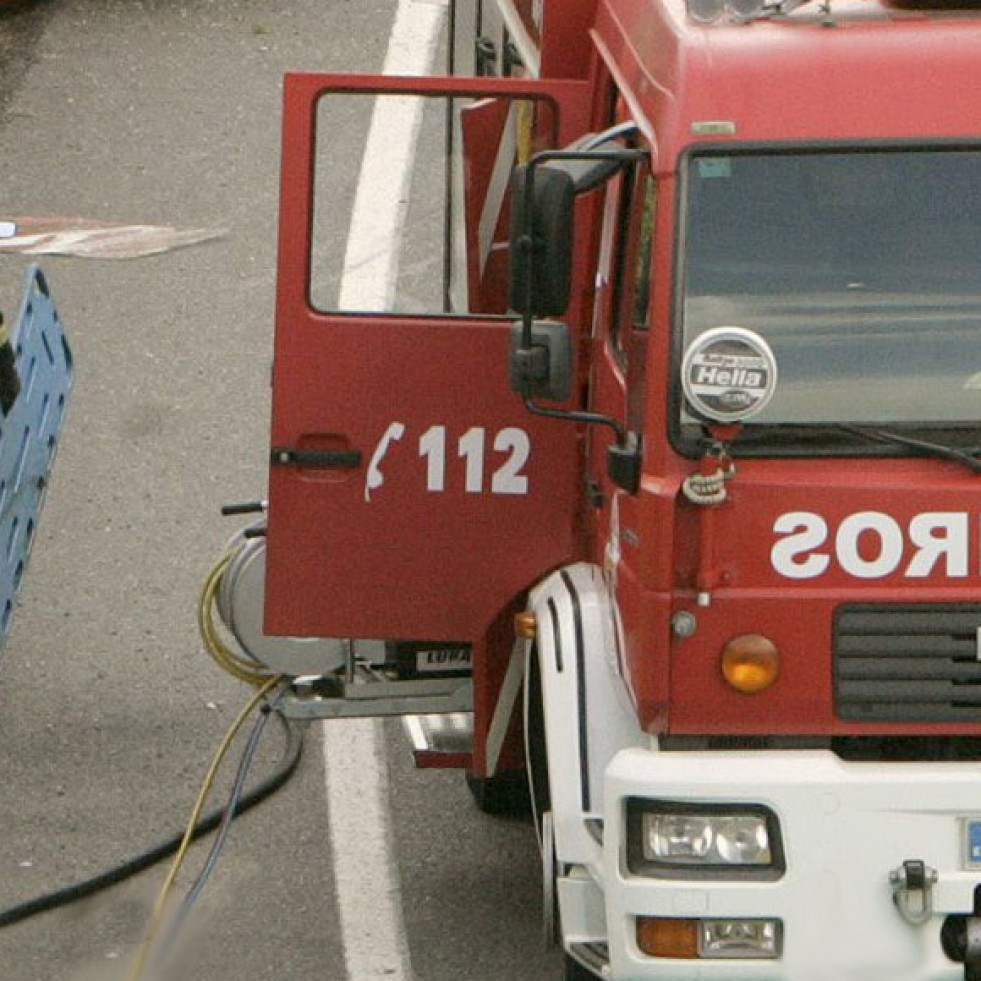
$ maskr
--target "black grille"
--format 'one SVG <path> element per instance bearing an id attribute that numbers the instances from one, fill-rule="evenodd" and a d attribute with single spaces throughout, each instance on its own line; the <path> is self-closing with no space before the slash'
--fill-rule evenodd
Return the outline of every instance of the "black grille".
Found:
<path id="1" fill-rule="evenodd" d="M 923 605 L 916 606 L 868 605 L 839 607 L 835 620 L 835 691 L 837 716 L 843 720 L 859 722 L 981 722 L 981 663 L 980 654 L 981 604 Z"/>

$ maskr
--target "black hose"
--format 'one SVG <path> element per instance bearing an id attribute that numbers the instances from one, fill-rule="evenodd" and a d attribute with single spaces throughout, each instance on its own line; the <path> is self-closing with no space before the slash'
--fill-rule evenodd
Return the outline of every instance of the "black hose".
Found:
<path id="1" fill-rule="evenodd" d="M 112 868 L 89 879 L 35 898 L 0 912 L 0 930 L 45 912 L 70 904 L 98 893 L 147 869 L 175 853 L 179 848 L 184 836 L 184 831 Z M 239 816 L 265 800 L 285 785 L 295 772 L 302 758 L 303 740 L 303 729 L 277 714 L 287 734 L 282 763 L 277 771 L 242 797 L 234 815 Z M 214 830 L 222 821 L 225 811 L 224 807 L 211 811 L 202 818 L 193 831 L 192 841 Z"/>

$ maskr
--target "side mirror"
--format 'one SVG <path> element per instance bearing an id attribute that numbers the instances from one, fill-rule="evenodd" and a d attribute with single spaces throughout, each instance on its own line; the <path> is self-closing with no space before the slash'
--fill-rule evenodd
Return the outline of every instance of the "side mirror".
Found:
<path id="1" fill-rule="evenodd" d="M 526 316 L 551 317 L 564 315 L 569 305 L 573 254 L 575 197 L 598 188 L 640 155 L 639 151 L 605 147 L 602 141 L 593 146 L 597 138 L 591 137 L 584 143 L 564 151 L 546 151 L 537 161 L 515 168 L 511 184 L 510 253 L 511 257 L 509 303 L 512 309 Z M 529 201 L 529 183 L 532 187 Z"/>
<path id="2" fill-rule="evenodd" d="M 573 357 L 570 331 L 567 324 L 554 321 L 534 321 L 531 326 L 531 348 L 525 346 L 524 324 L 518 321 L 512 325 L 510 343 L 510 387 L 526 398 L 543 398 L 551 401 L 564 402 L 570 397 L 572 391 L 573 369 Z"/>
<path id="3" fill-rule="evenodd" d="M 533 168 L 533 199 L 527 201 L 529 165 L 516 167 L 512 180 L 510 231 L 510 250 L 511 258 L 509 304 L 514 311 L 534 317 L 550 317 L 564 315 L 569 303 L 573 250 L 573 221 L 576 190 L 574 178 L 566 169 L 556 164 L 542 163 Z"/>

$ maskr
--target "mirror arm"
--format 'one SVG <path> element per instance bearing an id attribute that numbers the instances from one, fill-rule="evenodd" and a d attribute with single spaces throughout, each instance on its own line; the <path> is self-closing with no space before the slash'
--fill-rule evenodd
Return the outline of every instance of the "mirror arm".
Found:
<path id="1" fill-rule="evenodd" d="M 612 144 L 617 140 L 632 136 L 640 132 L 639 127 L 635 121 L 629 120 L 613 126 L 599 133 L 590 133 L 575 144 L 575 149 L 586 150 L 593 150 L 602 148 L 606 144 Z"/>
<path id="2" fill-rule="evenodd" d="M 580 423 L 604 425 L 612 429 L 616 435 L 619 444 L 623 445 L 626 441 L 627 433 L 623 425 L 612 417 L 599 413 L 577 410 L 569 410 L 551 409 L 535 403 L 529 398 L 525 396 L 524 401 L 526 409 L 533 414 L 549 418 L 562 419 Z"/>
<path id="3" fill-rule="evenodd" d="M 617 173 L 631 164 L 648 156 L 647 149 L 618 147 L 604 149 L 600 147 L 593 149 L 546 150 L 536 154 L 529 162 L 529 167 L 538 162 L 555 162 L 560 163 L 594 165 L 577 174 L 571 167 L 567 168 L 574 180 L 576 196 L 587 193 L 606 183 Z"/>

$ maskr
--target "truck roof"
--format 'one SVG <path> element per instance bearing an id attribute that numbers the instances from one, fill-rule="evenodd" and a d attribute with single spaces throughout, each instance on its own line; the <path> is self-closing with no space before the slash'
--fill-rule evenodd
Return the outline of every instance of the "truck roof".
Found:
<path id="1" fill-rule="evenodd" d="M 686 145 L 701 141 L 691 124 L 708 121 L 733 123 L 728 139 L 757 141 L 981 138 L 981 3 L 970 9 L 904 4 L 882 0 L 835 0 L 831 20 L 822 15 L 819 3 L 807 4 L 789 16 L 744 23 L 728 18 L 703 26 L 688 17 L 685 0 L 602 0 L 598 16 L 598 38 L 612 51 L 643 110 L 657 126 L 656 139 L 662 167 Z"/>

